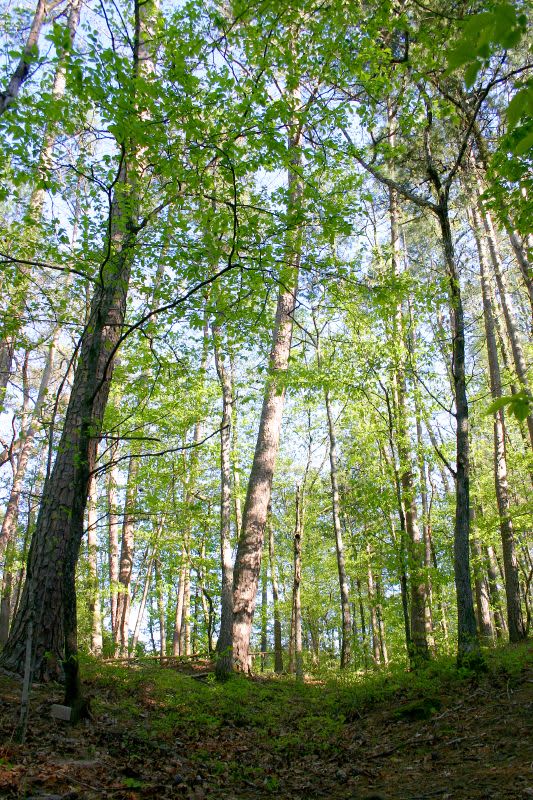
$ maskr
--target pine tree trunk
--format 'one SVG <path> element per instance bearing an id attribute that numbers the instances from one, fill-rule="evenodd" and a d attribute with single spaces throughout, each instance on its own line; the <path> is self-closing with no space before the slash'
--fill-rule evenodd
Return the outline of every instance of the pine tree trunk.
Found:
<path id="1" fill-rule="evenodd" d="M 77 654 L 77 625 L 75 573 L 83 532 L 89 480 L 95 464 L 96 445 L 100 433 L 111 382 L 115 350 L 124 321 L 131 266 L 137 237 L 137 194 L 134 157 L 131 164 L 126 156 L 122 162 L 119 180 L 120 190 L 115 193 L 110 209 L 109 228 L 109 253 L 91 303 L 90 324 L 85 327 L 80 343 L 80 353 L 54 466 L 45 485 L 36 526 L 29 552 L 27 577 L 18 611 L 1 658 L 2 666 L 20 674 L 24 671 L 27 632 L 35 610 L 33 645 L 35 676 L 39 679 L 55 678 L 61 673 L 60 661 Z M 134 74 L 149 60 L 143 27 L 152 4 L 138 5 L 136 45 L 134 55 Z"/>

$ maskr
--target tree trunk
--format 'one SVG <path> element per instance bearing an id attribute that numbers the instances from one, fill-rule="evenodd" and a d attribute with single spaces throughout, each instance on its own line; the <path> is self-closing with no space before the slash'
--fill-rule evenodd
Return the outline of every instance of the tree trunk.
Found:
<path id="1" fill-rule="evenodd" d="M 379 666 L 381 659 L 380 636 L 377 608 L 376 605 L 374 578 L 371 563 L 372 554 L 370 545 L 367 545 L 367 575 L 368 597 L 370 612 L 372 639 L 372 643 L 373 659 L 375 664 Z"/>
<path id="2" fill-rule="evenodd" d="M 487 561 L 486 564 L 487 571 L 489 592 L 491 604 L 494 613 L 496 628 L 496 632 L 499 639 L 507 632 L 507 624 L 502 610 L 502 606 L 498 584 L 498 568 L 494 551 L 492 545 L 489 545 L 485 548 Z"/>
<path id="3" fill-rule="evenodd" d="M 268 615 L 268 601 L 267 582 L 268 578 L 267 571 L 267 564 L 265 559 L 262 560 L 261 575 L 261 617 L 260 668 L 262 674 L 265 670 L 266 662 L 266 653 L 268 645 L 267 635 Z"/>
<path id="4" fill-rule="evenodd" d="M 273 601 L 274 637 L 274 669 L 277 674 L 283 673 L 283 660 L 281 624 L 279 606 L 279 590 L 278 585 L 274 543 L 274 536 L 270 508 L 268 514 L 268 541 L 270 570 Z"/>
<path id="5" fill-rule="evenodd" d="M 329 390 L 325 390 L 325 401 L 328 425 L 329 439 L 331 493 L 332 499 L 332 509 L 336 546 L 337 563 L 340 589 L 342 624 L 342 635 L 340 659 L 340 669 L 347 667 L 350 661 L 351 653 L 351 641 L 352 629 L 348 579 L 346 569 L 344 547 L 341 524 L 339 491 L 338 484 L 338 468 L 335 429 L 330 399 Z"/>
<path id="6" fill-rule="evenodd" d="M 150 586 L 151 577 L 155 555 L 155 545 L 147 561 L 146 573 L 144 581 L 143 590 L 133 634 L 131 650 L 133 657 L 135 655 L 140 632 L 140 628 L 144 614 Z"/>
<path id="7" fill-rule="evenodd" d="M 512 298 L 507 288 L 505 276 L 500 256 L 496 234 L 490 213 L 483 210 L 478 191 L 476 199 L 485 230 L 489 252 L 497 285 L 507 332 L 510 342 L 516 374 L 520 383 L 528 398 L 533 404 L 533 397 L 528 380 L 527 367 Z M 527 423 L 531 445 L 533 449 L 533 414 L 528 414 Z"/>
<path id="8" fill-rule="evenodd" d="M 449 219 L 447 190 L 440 190 L 439 195 L 439 220 L 450 289 L 450 297 L 452 312 L 453 358 L 453 379 L 455 392 L 456 414 L 456 468 L 455 472 L 456 496 L 455 530 L 454 539 L 454 572 L 456 592 L 458 621 L 458 664 L 474 662 L 480 658 L 470 574 L 469 556 L 470 508 L 469 464 L 469 413 L 466 386 L 465 357 L 465 331 L 464 314 L 459 277 L 456 266 L 452 234 Z"/>
<path id="9" fill-rule="evenodd" d="M 491 643 L 493 642 L 494 632 L 491 618 L 488 587 L 484 576 L 482 552 L 480 542 L 476 536 L 471 536 L 472 560 L 479 631 L 482 639 Z"/>
<path id="10" fill-rule="evenodd" d="M 118 452 L 118 442 L 114 442 L 109 448 L 111 466 L 108 473 L 107 482 L 108 527 L 109 537 L 109 573 L 110 595 L 110 611 L 112 638 L 114 650 L 117 646 L 117 608 L 119 573 L 119 514 L 117 493 L 118 477 L 118 469 L 115 463 Z"/>
<path id="11" fill-rule="evenodd" d="M 97 505 L 96 482 L 94 475 L 90 477 L 87 508 L 87 535 L 89 586 L 89 601 L 88 605 L 90 621 L 91 635 L 90 652 L 97 657 L 102 654 L 102 626 L 97 558 L 98 547 L 97 538 Z"/>
<path id="12" fill-rule="evenodd" d="M 163 585 L 161 571 L 161 562 L 159 556 L 154 561 L 155 574 L 156 594 L 158 614 L 159 624 L 159 654 L 162 663 L 166 655 L 166 611 L 165 607 Z"/>
<path id="13" fill-rule="evenodd" d="M 45 0 L 38 0 L 30 28 L 20 60 L 11 77 L 5 90 L 0 93 L 0 115 L 4 114 L 10 105 L 14 102 L 18 95 L 30 72 L 31 66 L 36 59 L 38 52 L 38 41 L 41 30 L 47 11 L 47 5 Z"/>
<path id="14" fill-rule="evenodd" d="M 418 521 L 410 439 L 408 431 L 408 412 L 406 398 L 407 388 L 405 374 L 405 337 L 402 302 L 397 304 L 394 320 L 394 335 L 398 356 L 396 366 L 395 385 L 397 446 L 408 549 L 408 563 L 411 587 L 410 622 L 410 640 L 409 657 L 413 666 L 429 658 L 429 653 L 426 632 L 426 585 L 424 572 L 423 545 Z M 389 206 L 392 271 L 394 277 L 399 276 L 401 254 L 399 224 L 398 195 L 394 187 L 389 187 Z M 389 127 L 393 125 L 394 120 L 389 107 Z M 392 133 L 392 145 L 395 140 Z"/>
<path id="15" fill-rule="evenodd" d="M 234 588 L 233 658 L 235 667 L 240 671 L 249 672 L 249 648 L 267 517 L 280 434 L 285 395 L 285 376 L 287 372 L 290 352 L 302 242 L 302 227 L 300 217 L 303 188 L 302 176 L 301 131 L 300 123 L 292 121 L 290 127 L 288 150 L 291 162 L 288 173 L 287 237 L 285 252 L 285 264 L 282 270 L 269 364 L 269 369 L 255 451 L 248 486 L 234 570 Z"/>
<path id="16" fill-rule="evenodd" d="M 28 625 L 35 607 L 36 613 L 33 642 L 35 676 L 40 679 L 59 676 L 61 659 L 77 655 L 77 627 L 75 573 L 83 532 L 89 479 L 94 467 L 96 448 L 109 393 L 115 350 L 124 321 L 131 266 L 137 235 L 138 188 L 136 174 L 135 146 L 131 144 L 121 165 L 119 178 L 120 190 L 115 193 L 110 209 L 108 252 L 91 304 L 90 324 L 85 327 L 80 343 L 80 353 L 54 466 L 44 488 L 39 514 L 28 557 L 28 574 L 20 604 L 8 641 L 1 655 L 1 663 L 5 668 L 23 674 Z M 133 73 L 146 68 L 151 58 L 147 47 L 148 15 L 153 7 L 151 3 L 137 6 Z"/>
<path id="17" fill-rule="evenodd" d="M 513 527 L 510 511 L 510 503 L 507 476 L 506 439 L 504 408 L 499 408 L 494 413 L 494 477 L 500 524 L 500 529 L 504 562 L 508 625 L 510 641 L 516 642 L 526 637 L 526 633 L 522 613 L 517 559 Z M 472 208 L 473 227 L 479 256 L 484 318 L 491 391 L 492 400 L 498 400 L 502 395 L 501 379 L 488 272 L 488 260 L 481 234 L 479 217 L 476 208 Z"/>
<path id="18" fill-rule="evenodd" d="M 13 564 L 15 552 L 15 544 L 13 540 L 10 540 L 5 551 L 5 557 L 2 575 L 2 582 L 0 592 L 0 645 L 4 645 L 8 638 L 13 602 Z"/>
<path id="19" fill-rule="evenodd" d="M 295 515 L 294 540 L 294 562 L 293 597 L 294 641 L 295 672 L 297 681 L 303 681 L 304 674 L 303 669 L 302 634 L 301 586 L 302 556 L 303 514 L 304 491 L 304 487 L 297 484 L 295 491 Z"/>
<path id="20" fill-rule="evenodd" d="M 223 408 L 221 424 L 220 459 L 221 484 L 220 521 L 221 586 L 221 613 L 220 630 L 216 648 L 218 655 L 216 670 L 222 677 L 231 671 L 232 663 L 233 599 L 233 571 L 231 537 L 231 461 L 233 406 L 233 390 L 231 376 L 226 369 L 220 350 L 220 331 L 213 327 L 213 338 L 216 368 L 222 391 Z"/>
<path id="21" fill-rule="evenodd" d="M 133 568 L 135 528 L 135 509 L 137 493 L 137 476 L 139 464 L 138 459 L 130 457 L 128 471 L 122 531 L 121 548 L 119 567 L 116 628 L 116 640 L 117 654 L 126 657 L 129 650 L 129 622 L 131 603 L 131 583 Z"/>

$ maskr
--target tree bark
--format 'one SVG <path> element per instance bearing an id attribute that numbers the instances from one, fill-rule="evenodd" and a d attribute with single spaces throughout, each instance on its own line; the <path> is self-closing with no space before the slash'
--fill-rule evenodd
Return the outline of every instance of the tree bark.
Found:
<path id="1" fill-rule="evenodd" d="M 0 93 L 0 115 L 4 114 L 17 97 L 30 72 L 31 65 L 35 60 L 38 50 L 38 40 L 45 18 L 47 10 L 47 6 L 45 0 L 38 0 L 30 28 L 21 57 L 13 73 L 5 90 Z"/>
<path id="2" fill-rule="evenodd" d="M 303 509 L 304 495 L 305 484 L 301 486 L 297 484 L 295 491 L 295 521 L 293 541 L 294 553 L 293 598 L 294 640 L 295 674 L 298 681 L 303 681 L 302 627 L 301 590 L 302 562 Z"/>
<path id="3" fill-rule="evenodd" d="M 123 520 L 118 580 L 118 588 L 116 618 L 116 633 L 115 637 L 117 654 L 126 657 L 129 651 L 129 622 L 131 603 L 131 583 L 133 568 L 135 537 L 135 511 L 137 492 L 137 477 L 139 462 L 137 458 L 130 458 L 129 462 Z"/>
<path id="4" fill-rule="evenodd" d="M 470 574 L 469 555 L 470 511 L 469 450 L 469 413 L 466 386 L 465 355 L 465 330 L 464 315 L 459 276 L 457 270 L 448 207 L 448 190 L 440 188 L 439 193 L 438 218 L 441 230 L 443 246 L 450 289 L 450 297 L 452 312 L 453 358 L 453 379 L 455 391 L 456 415 L 456 468 L 455 472 L 456 502 L 454 545 L 454 567 L 458 620 L 458 664 L 474 662 L 480 658 Z"/>
<path id="5" fill-rule="evenodd" d="M 283 673 L 284 668 L 283 663 L 282 636 L 279 603 L 279 592 L 275 554 L 274 535 L 270 507 L 268 513 L 268 536 L 269 558 L 273 603 L 274 635 L 274 657 L 275 661 L 274 666 L 275 672 L 279 674 Z"/>
<path id="6" fill-rule="evenodd" d="M 255 451 L 248 486 L 234 570 L 234 587 L 233 659 L 235 667 L 241 672 L 249 672 L 249 648 L 266 524 L 279 441 L 285 396 L 285 381 L 291 347 L 292 334 L 302 242 L 302 225 L 299 217 L 303 188 L 302 178 L 301 131 L 300 123 L 293 121 L 290 126 L 288 149 L 290 160 L 288 175 L 287 239 L 285 253 L 285 263 L 281 277 L 269 364 L 269 369 Z"/>
<path id="7" fill-rule="evenodd" d="M 341 670 L 348 666 L 351 656 L 351 647 L 352 629 L 348 579 L 346 570 L 344 546 L 341 523 L 340 508 L 340 500 L 338 484 L 338 468 L 335 427 L 329 392 L 326 388 L 325 393 L 325 400 L 329 438 L 330 470 L 332 509 L 336 546 L 337 563 L 340 589 L 342 625 L 342 635 L 340 659 Z"/>
<path id="8" fill-rule="evenodd" d="M 514 642 L 522 640 L 526 635 L 522 612 L 518 568 L 514 533 L 510 510 L 510 505 L 507 475 L 506 439 L 504 408 L 499 408 L 494 413 L 494 476 L 504 562 L 508 628 L 510 640 Z M 480 273 L 491 392 L 494 401 L 502 397 L 502 388 L 488 271 L 488 259 L 481 234 L 479 217 L 475 206 L 472 210 L 473 228 L 479 255 Z"/>
<path id="9" fill-rule="evenodd" d="M 90 476 L 94 468 L 96 449 L 110 388 L 115 352 L 124 320 L 131 267 L 137 235 L 138 185 L 134 144 L 130 143 L 121 161 L 118 185 L 111 204 L 109 223 L 109 255 L 102 267 L 91 305 L 90 324 L 85 327 L 80 343 L 78 361 L 55 462 L 45 487 L 28 558 L 28 575 L 18 611 L 1 658 L 3 667 L 18 673 L 23 673 L 28 624 L 32 617 L 32 608 L 36 609 L 33 643 L 35 675 L 39 679 L 56 678 L 61 672 L 60 661 L 77 655 L 77 627 L 75 573 L 84 527 L 84 516 Z M 136 30 L 133 71 L 136 75 L 151 60 L 147 43 L 152 3 L 136 6 Z M 131 113 L 140 113 L 134 107 Z"/>
<path id="10" fill-rule="evenodd" d="M 90 652 L 96 656 L 101 655 L 103 643 L 102 638 L 102 626 L 97 557 L 98 548 L 97 535 L 97 505 L 96 482 L 94 475 L 90 479 L 89 484 L 87 510 L 87 535 L 89 586 L 89 611 L 91 634 Z"/>
<path id="11" fill-rule="evenodd" d="M 233 571 L 231 539 L 231 467 L 232 428 L 233 416 L 233 390 L 231 376 L 226 368 L 220 349 L 220 330 L 213 327 L 213 338 L 216 369 L 222 391 L 223 407 L 221 425 L 220 460 L 221 487 L 220 520 L 221 591 L 221 613 L 220 630 L 216 648 L 218 655 L 216 673 L 222 677 L 231 671 L 232 663 L 233 602 Z"/>

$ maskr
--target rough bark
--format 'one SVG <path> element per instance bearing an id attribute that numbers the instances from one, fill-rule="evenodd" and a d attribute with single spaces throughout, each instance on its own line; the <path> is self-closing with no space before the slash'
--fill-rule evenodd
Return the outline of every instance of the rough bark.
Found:
<path id="1" fill-rule="evenodd" d="M 134 153 L 134 144 L 121 160 L 119 180 L 110 206 L 108 253 L 91 303 L 90 324 L 85 327 L 80 341 L 79 356 L 54 466 L 46 483 L 28 558 L 28 575 L 18 611 L 1 658 L 3 667 L 16 672 L 23 673 L 27 631 L 34 607 L 36 611 L 33 642 L 35 675 L 42 679 L 57 677 L 60 671 L 59 662 L 77 654 L 77 627 L 75 573 L 83 532 L 89 479 L 94 467 L 96 447 L 108 398 L 113 369 L 113 356 L 123 325 L 133 252 L 137 237 L 138 191 Z M 134 74 L 148 58 L 146 22 L 153 6 L 149 3 L 137 6 L 134 63 Z"/>

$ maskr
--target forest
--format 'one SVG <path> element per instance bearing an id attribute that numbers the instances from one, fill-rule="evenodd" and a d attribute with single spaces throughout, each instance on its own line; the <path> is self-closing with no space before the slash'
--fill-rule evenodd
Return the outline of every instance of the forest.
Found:
<path id="1" fill-rule="evenodd" d="M 241 703 L 300 703 L 327 731 L 337 702 L 348 720 L 362 686 L 378 703 L 443 684 L 443 696 L 473 686 L 489 698 L 506 674 L 505 703 L 527 666 L 532 619 L 533 333 L 532 207 L 533 87 L 530 5 L 522 0 L 186 0 L 3 0 L 0 12 L 0 520 L 0 666 L 3 691 L 17 693 L 16 739 L 31 736 L 35 704 L 60 695 L 71 720 L 99 720 L 98 698 L 118 687 L 140 693 L 141 677 L 181 708 L 194 696 L 198 715 L 232 715 Z M 289 790 L 270 774 L 260 786 L 205 793 L 196 781 L 191 797 L 356 797 L 351 794 Z M 128 790 L 141 797 L 143 780 L 132 773 Z M 443 706 L 434 687 L 429 718 Z M 466 797 L 527 797 L 495 791 Z M 29 797 L 7 782 L 7 797 Z"/>

